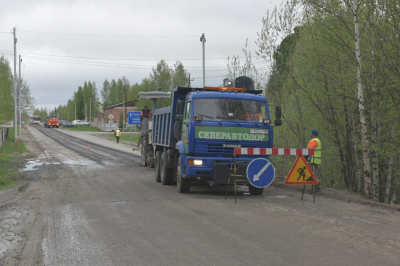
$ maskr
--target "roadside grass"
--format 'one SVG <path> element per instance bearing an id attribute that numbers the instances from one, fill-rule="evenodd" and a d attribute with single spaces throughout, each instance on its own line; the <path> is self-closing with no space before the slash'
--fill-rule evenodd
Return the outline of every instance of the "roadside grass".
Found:
<path id="1" fill-rule="evenodd" d="M 15 138 L 14 133 L 15 131 L 12 127 L 9 132 L 8 137 L 5 142 L 5 154 L 3 145 L 0 149 L 0 190 L 9 188 L 19 183 L 19 181 L 13 179 L 13 175 L 17 174 L 17 166 L 20 162 L 19 158 L 24 153 L 34 154 L 32 152 L 28 151 L 23 142 L 19 140 L 17 144 L 17 149 L 15 149 L 15 141 L 14 143 Z"/>
<path id="2" fill-rule="evenodd" d="M 98 132 L 102 132 L 101 130 L 95 127 L 85 126 L 77 126 L 79 127 L 74 128 L 76 127 L 60 127 L 60 129 L 65 130 L 77 131 L 81 131 Z"/>
<path id="3" fill-rule="evenodd" d="M 137 144 L 140 135 L 138 134 L 127 134 L 123 132 L 122 131 L 122 136 L 120 137 L 120 141 L 124 141 L 131 142 Z M 96 135 L 98 136 L 96 137 L 100 137 L 115 140 L 115 136 L 111 133 L 109 134 Z"/>

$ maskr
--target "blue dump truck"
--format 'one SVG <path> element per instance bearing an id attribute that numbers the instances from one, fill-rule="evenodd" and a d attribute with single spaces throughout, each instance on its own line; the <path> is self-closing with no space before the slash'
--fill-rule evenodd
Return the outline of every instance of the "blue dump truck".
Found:
<path id="1" fill-rule="evenodd" d="M 154 100 L 153 113 L 152 118 L 143 118 L 141 126 L 141 143 L 142 165 L 155 168 L 155 180 L 165 185 L 176 183 L 178 193 L 188 193 L 191 186 L 199 182 L 203 182 L 212 186 L 228 184 L 233 158 L 234 148 L 238 147 L 247 148 L 273 148 L 273 126 L 270 116 L 268 103 L 261 90 L 255 90 L 252 80 L 247 77 L 239 77 L 229 85 L 225 80 L 223 85 L 219 87 L 191 88 L 182 87 L 174 88 L 172 93 L 158 92 L 141 92 L 138 97 Z M 236 164 L 238 174 L 246 175 L 247 164 L 258 156 L 245 155 L 239 156 L 235 159 L 241 162 Z M 259 195 L 263 193 L 263 188 L 252 186 L 249 182 L 243 181 L 241 185 L 248 185 L 250 194 Z M 172 106 L 157 109 L 157 101 L 163 98 L 171 98 Z M 275 126 L 282 125 L 280 109 L 278 105 L 275 111 L 276 115 Z M 232 178 L 229 183 L 233 185 Z"/>

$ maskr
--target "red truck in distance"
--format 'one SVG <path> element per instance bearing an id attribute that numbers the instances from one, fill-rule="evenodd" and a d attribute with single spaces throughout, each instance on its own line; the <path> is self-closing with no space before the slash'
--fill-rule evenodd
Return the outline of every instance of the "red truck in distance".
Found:
<path id="1" fill-rule="evenodd" d="M 59 116 L 53 115 L 54 116 L 49 116 L 46 120 L 44 124 L 44 126 L 48 128 L 53 127 L 59 128 Z"/>

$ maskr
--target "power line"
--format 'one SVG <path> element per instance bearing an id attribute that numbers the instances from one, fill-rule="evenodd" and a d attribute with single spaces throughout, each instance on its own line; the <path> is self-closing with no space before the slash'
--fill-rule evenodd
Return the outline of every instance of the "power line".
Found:
<path id="1" fill-rule="evenodd" d="M 24 58 L 29 59 L 42 61 L 53 62 L 71 64 L 79 65 L 98 66 L 104 67 L 121 68 L 138 69 L 142 69 L 146 70 L 148 69 L 152 69 L 152 66 L 144 67 L 139 67 L 132 65 L 119 65 L 108 63 L 99 62 L 99 63 L 94 62 L 76 61 L 70 61 L 55 59 L 41 58 L 25 56 Z M 208 70 L 207 72 L 225 71 L 227 70 L 222 69 L 220 70 Z M 191 72 L 202 72 L 200 71 L 192 70 Z"/>
<path id="2" fill-rule="evenodd" d="M 55 59 L 46 58 L 34 57 L 26 56 L 23 58 L 30 59 L 44 61 L 62 63 L 72 64 L 85 65 L 97 66 L 110 67 L 122 68 L 141 69 L 151 69 L 157 66 L 151 65 L 140 65 L 120 64 L 116 64 L 104 62 L 100 62 L 78 61 L 71 61 Z M 220 71 L 225 71 L 225 68 L 213 67 L 218 69 L 207 70 L 209 71 L 207 72 Z M 188 68 L 193 69 L 200 68 L 202 67 L 185 67 L 185 69 Z M 194 73 L 197 70 L 193 70 Z"/>
<path id="3" fill-rule="evenodd" d="M 181 35 L 183 36 L 175 35 L 111 35 L 91 34 L 87 34 L 67 33 L 47 32 L 30 31 L 24 30 L 17 30 L 20 32 L 33 33 L 38 34 L 59 35 L 73 36 L 90 37 L 103 37 L 124 38 L 194 38 L 198 38 L 198 36 L 187 36 Z"/>
<path id="4" fill-rule="evenodd" d="M 84 59 L 103 60 L 115 60 L 138 61 L 157 61 L 161 59 L 144 59 L 130 58 L 125 59 L 109 58 L 99 58 L 87 57 L 69 56 L 57 55 L 41 54 L 33 53 L 19 52 L 20 54 L 29 55 L 34 55 L 49 56 L 60 57 L 73 58 Z M 200 58 L 197 59 L 191 58 L 187 59 L 163 59 L 166 61 L 178 61 L 182 60 L 186 61 L 195 60 L 203 60 Z M 205 60 L 227 60 L 226 56 L 222 58 L 209 58 Z M 0 50 L 0 51 L 5 52 L 11 52 L 13 51 L 4 50 Z M 241 57 L 239 58 L 243 58 L 245 57 Z"/>
<path id="5" fill-rule="evenodd" d="M 221 75 L 219 76 L 205 77 L 206 78 L 214 78 L 221 77 L 225 77 L 228 75 Z M 195 77 L 192 79 L 200 79 L 203 77 Z"/>
<path id="6" fill-rule="evenodd" d="M 71 60 L 67 60 L 55 58 L 51 58 L 31 56 L 26 56 L 26 54 L 23 58 L 28 59 L 51 62 L 71 64 L 79 65 L 96 66 L 104 67 L 119 68 L 139 69 L 148 70 L 153 69 L 156 65 L 141 65 L 123 64 L 119 64 L 104 62 L 93 62 L 89 61 Z M 214 72 L 227 71 L 225 67 L 208 67 L 206 72 Z M 189 72 L 196 73 L 201 73 L 201 67 L 185 67 L 185 69 L 193 69 Z M 11 55 L 13 54 L 9 53 L 4 54 L 6 55 L 13 56 Z M 259 70 L 266 70 L 263 68 L 256 68 Z"/>

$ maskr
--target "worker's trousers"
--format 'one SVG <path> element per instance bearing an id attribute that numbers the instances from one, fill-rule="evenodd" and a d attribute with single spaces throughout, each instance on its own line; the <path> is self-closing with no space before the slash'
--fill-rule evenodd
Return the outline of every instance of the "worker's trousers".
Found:
<path id="1" fill-rule="evenodd" d="M 309 164 L 310 168 L 313 173 L 315 178 L 318 180 L 317 173 L 318 164 L 310 163 Z"/>

